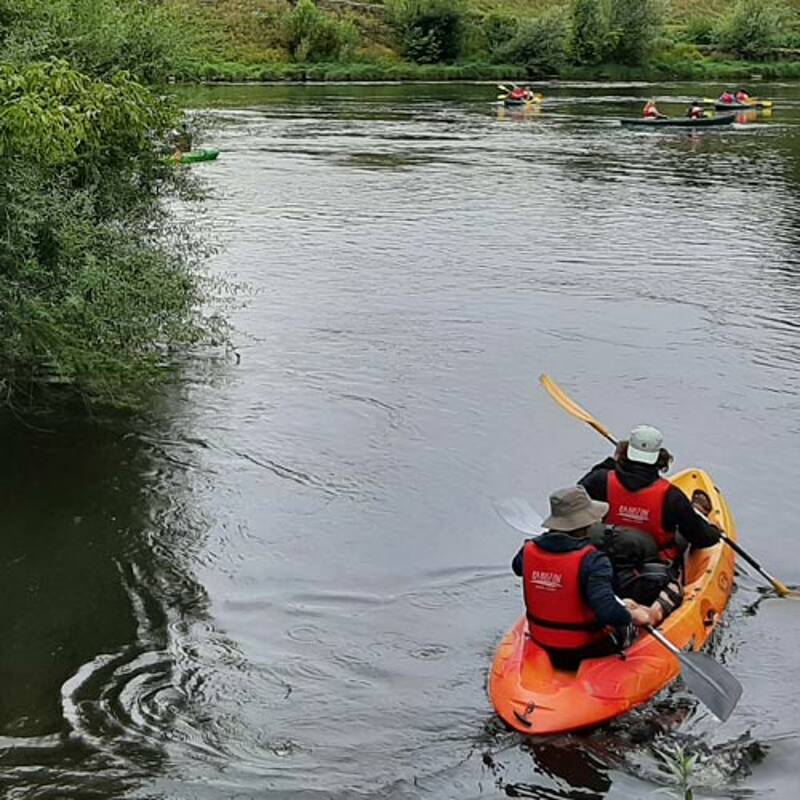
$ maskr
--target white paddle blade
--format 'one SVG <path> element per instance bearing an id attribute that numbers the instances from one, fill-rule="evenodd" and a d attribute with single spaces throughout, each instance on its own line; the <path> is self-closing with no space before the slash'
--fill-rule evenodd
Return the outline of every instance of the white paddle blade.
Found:
<path id="1" fill-rule="evenodd" d="M 542 532 L 542 518 L 524 498 L 512 497 L 493 501 L 493 506 L 500 517 L 510 526 L 523 533 L 530 535 L 537 535 Z"/>

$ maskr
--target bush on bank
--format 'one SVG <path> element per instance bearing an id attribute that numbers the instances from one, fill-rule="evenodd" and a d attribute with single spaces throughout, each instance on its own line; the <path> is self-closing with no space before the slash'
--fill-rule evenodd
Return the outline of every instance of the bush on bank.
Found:
<path id="1" fill-rule="evenodd" d="M 0 256 L 0 404 L 33 405 L 51 397 L 53 388 L 79 395 L 88 401 L 130 406 L 161 377 L 169 349 L 189 345 L 216 332 L 198 311 L 204 297 L 190 256 L 177 238 L 164 199 L 181 188 L 181 177 L 157 146 L 177 120 L 171 106 L 121 72 L 109 80 L 88 77 L 62 61 L 0 66 L 0 235 L 4 243 Z"/>

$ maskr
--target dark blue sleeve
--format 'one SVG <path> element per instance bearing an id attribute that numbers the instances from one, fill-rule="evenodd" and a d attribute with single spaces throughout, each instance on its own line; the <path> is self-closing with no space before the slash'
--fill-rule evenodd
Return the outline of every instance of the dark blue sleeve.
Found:
<path id="1" fill-rule="evenodd" d="M 581 586 L 586 600 L 593 610 L 601 624 L 616 627 L 622 627 L 630 624 L 632 620 L 629 611 L 615 596 L 612 583 L 613 573 L 611 562 L 605 554 L 598 552 L 594 552 L 587 555 L 584 559 L 581 566 Z"/>
<path id="2" fill-rule="evenodd" d="M 584 487 L 591 498 L 597 501 L 607 502 L 607 483 L 609 470 L 613 468 L 613 459 L 607 459 L 606 461 L 593 467 L 591 471 L 581 478 L 577 483 Z"/>
<path id="3" fill-rule="evenodd" d="M 525 544 L 523 545 L 514 557 L 512 561 L 512 570 L 514 574 L 521 577 L 523 573 L 523 555 Z"/>

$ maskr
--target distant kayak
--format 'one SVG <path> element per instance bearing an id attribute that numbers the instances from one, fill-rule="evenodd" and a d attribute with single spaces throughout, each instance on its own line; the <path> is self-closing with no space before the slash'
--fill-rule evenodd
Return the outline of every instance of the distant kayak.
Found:
<path id="1" fill-rule="evenodd" d="M 757 102 L 743 103 L 729 103 L 715 102 L 714 106 L 715 110 L 722 111 L 756 111 L 772 107 L 772 102 L 767 102 L 755 101 Z"/>
<path id="2" fill-rule="evenodd" d="M 514 98 L 507 96 L 503 98 L 503 103 L 505 107 L 518 107 L 540 103 L 543 99 L 543 95 L 536 93 L 527 98 Z"/>
<path id="3" fill-rule="evenodd" d="M 666 118 L 661 119 L 657 118 L 628 118 L 619 120 L 623 127 L 649 128 L 676 127 L 697 128 L 719 126 L 732 124 L 735 120 L 735 114 L 729 114 L 712 117 L 706 117 L 694 119 L 688 117 Z"/>
<path id="4" fill-rule="evenodd" d="M 179 158 L 173 156 L 172 159 L 177 162 L 182 164 L 216 160 L 219 154 L 219 151 L 215 149 L 202 149 L 198 150 L 193 150 L 184 154 Z"/>

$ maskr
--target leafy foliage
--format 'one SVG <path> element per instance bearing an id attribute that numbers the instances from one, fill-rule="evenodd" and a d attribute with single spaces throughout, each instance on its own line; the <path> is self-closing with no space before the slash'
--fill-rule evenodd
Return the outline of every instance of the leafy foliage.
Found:
<path id="1" fill-rule="evenodd" d="M 696 16 L 689 19 L 682 38 L 685 40 L 694 44 L 707 45 L 712 45 L 716 43 L 718 37 L 717 30 L 718 23 L 714 18 L 707 16 Z"/>
<path id="2" fill-rule="evenodd" d="M 519 29 L 519 21 L 514 17 L 495 12 L 487 15 L 483 20 L 482 28 L 489 56 L 497 61 L 502 50 L 515 36 Z"/>
<path id="3" fill-rule="evenodd" d="M 183 244 L 171 236 L 170 218 L 164 206 L 164 196 L 181 188 L 181 177 L 155 145 L 175 123 L 174 109 L 122 73 L 107 81 L 89 78 L 60 61 L 23 66 L 0 66 L 0 235 L 4 243 L 0 256 L 0 402 L 13 403 L 42 385 L 67 384 L 89 399 L 119 404 L 128 402 L 160 376 L 165 348 L 195 342 L 209 330 L 197 313 L 202 292 Z"/>
<path id="4" fill-rule="evenodd" d="M 524 23 L 511 41 L 504 47 L 500 49 L 498 55 L 501 60 L 507 63 L 524 65 L 530 75 L 548 75 L 557 73 L 566 61 L 568 36 L 567 21 L 562 13 L 552 12 Z"/>
<path id="5" fill-rule="evenodd" d="M 737 0 L 730 12 L 721 22 L 718 33 L 720 46 L 742 57 L 755 60 L 762 60 L 769 56 L 772 50 L 783 43 L 783 32 L 789 17 L 786 7 L 781 3 L 770 0 Z"/>
<path id="6" fill-rule="evenodd" d="M 163 81 L 167 76 L 189 74 L 196 63 L 218 42 L 218 37 L 204 31 L 204 25 L 189 24 L 176 7 L 158 1 L 136 0 L 0 0 L 0 57 L 3 62 L 23 63 L 55 57 L 66 59 L 84 73 L 106 77 L 125 70 L 144 82 Z"/>
<path id="7" fill-rule="evenodd" d="M 412 61 L 423 64 L 455 61 L 461 53 L 463 44 L 465 11 L 463 0 L 396 0 L 390 7 L 395 26 L 400 36 L 402 53 Z"/>
<path id="8" fill-rule="evenodd" d="M 651 50 L 663 25 L 663 10 L 660 0 L 611 0 L 610 9 L 610 26 L 607 57 L 620 64 L 635 65 L 643 63 Z"/>
<path id="9" fill-rule="evenodd" d="M 600 62 L 603 56 L 607 27 L 600 0 L 573 0 L 571 11 L 572 18 L 571 39 L 571 51 L 574 61 L 578 64 L 595 64 Z"/>
<path id="10" fill-rule="evenodd" d="M 284 18 L 284 27 L 287 49 L 295 61 L 304 62 L 335 61 L 349 56 L 358 44 L 358 31 L 353 23 L 347 20 L 340 21 L 321 11 L 313 0 L 299 0 L 293 11 Z"/>

